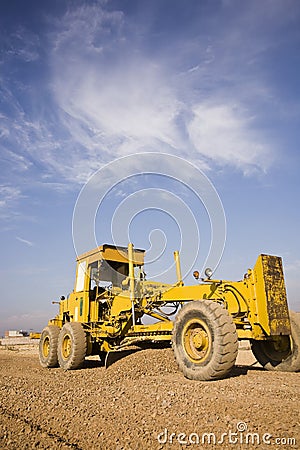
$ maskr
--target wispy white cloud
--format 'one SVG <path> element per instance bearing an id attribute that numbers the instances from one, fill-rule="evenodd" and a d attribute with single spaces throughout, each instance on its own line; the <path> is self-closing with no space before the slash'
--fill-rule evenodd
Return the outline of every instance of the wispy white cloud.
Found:
<path id="1" fill-rule="evenodd" d="M 21 60 L 27 63 L 35 61 L 39 58 L 39 37 L 33 32 L 23 26 L 18 26 L 14 32 L 8 36 L 6 35 L 2 37 L 2 44 L 3 52 L 6 58 L 12 59 L 16 59 Z"/>
<path id="2" fill-rule="evenodd" d="M 83 183 L 102 165 L 116 157 L 148 150 L 170 152 L 199 162 L 206 171 L 217 165 L 233 166 L 246 174 L 266 170 L 276 158 L 276 143 L 265 136 L 259 111 L 261 105 L 270 110 L 274 102 L 272 89 L 265 79 L 260 61 L 270 45 L 270 35 L 255 32 L 254 5 L 240 8 L 239 21 L 220 27 L 211 21 L 212 36 L 205 35 L 199 30 L 190 38 L 178 37 L 171 48 L 169 40 L 162 33 L 161 48 L 153 51 L 142 36 L 152 37 L 149 25 L 140 23 L 137 28 L 132 17 L 119 10 L 108 9 L 105 2 L 93 3 L 73 6 L 62 17 L 50 20 L 51 30 L 47 32 L 48 51 L 50 71 L 47 75 L 46 104 L 41 101 L 42 96 L 33 95 L 33 114 L 26 111 L 20 99 L 2 82 L 3 98 L 14 115 L 2 115 L 0 134 L 7 145 L 2 145 L 4 152 L 19 171 L 33 170 L 36 164 L 42 175 L 38 181 L 46 183 L 44 176 L 49 176 L 48 183 L 57 183 L 59 178 L 69 183 Z M 39 56 L 39 39 L 24 29 L 16 30 L 13 42 L 20 42 L 20 36 L 25 36 L 28 43 L 17 54 L 25 60 L 32 61 Z M 274 31 L 284 4 L 280 2 L 282 8 L 277 7 L 268 18 L 268 27 Z M 233 6 L 230 2 L 224 2 L 224 18 Z M 268 8 L 262 7 L 265 16 Z"/>
<path id="3" fill-rule="evenodd" d="M 28 246 L 32 247 L 33 245 L 34 247 L 34 243 L 33 242 L 22 238 L 18 236 L 16 236 L 16 239 L 20 242 L 27 245 Z"/>
<path id="4" fill-rule="evenodd" d="M 20 198 L 24 197 L 23 196 L 21 189 L 13 186 L 4 185 L 0 185 L 0 215 L 1 219 L 6 219 L 11 217 L 11 212 L 14 207 Z"/>
<path id="5" fill-rule="evenodd" d="M 118 73 L 103 77 L 95 72 L 84 77 L 84 81 L 80 84 L 77 96 L 70 101 L 70 97 L 67 92 L 64 98 L 66 110 L 72 114 L 76 113 L 92 127 L 107 135 L 123 137 L 129 139 L 135 139 L 147 142 L 148 138 L 155 138 L 175 147 L 176 130 L 174 126 L 174 119 L 180 107 L 179 102 L 165 82 L 164 76 L 159 73 L 159 69 L 148 62 L 140 59 L 130 67 L 127 66 L 123 73 Z"/>
<path id="6" fill-rule="evenodd" d="M 188 125 L 189 138 L 199 153 L 206 156 L 210 159 L 218 162 L 222 165 L 232 165 L 243 171 L 245 174 L 259 169 L 264 170 L 272 158 L 270 154 L 269 146 L 263 142 L 261 136 L 257 136 L 255 130 L 250 129 L 253 118 L 246 116 L 236 105 L 224 104 L 219 105 L 199 104 L 193 110 L 194 116 Z"/>
<path id="7" fill-rule="evenodd" d="M 18 171 L 22 172 L 26 171 L 32 166 L 32 162 L 22 154 L 18 153 L 15 151 L 10 150 L 4 147 L 3 149 L 2 147 L 2 152 L 1 159 L 6 161 L 9 165 L 11 169 L 11 172 Z"/>
<path id="8" fill-rule="evenodd" d="M 98 168 L 104 162 L 113 157 L 146 150 L 169 151 L 183 156 L 210 161 L 210 165 L 218 164 L 234 166 L 246 173 L 265 169 L 272 163 L 273 157 L 261 130 L 255 130 L 255 122 L 251 108 L 247 111 L 243 104 L 246 94 L 242 92 L 237 75 L 232 74 L 232 51 L 228 57 L 218 58 L 228 43 L 228 39 L 220 48 L 221 39 L 215 43 L 194 41 L 191 46 L 200 61 L 191 67 L 190 61 L 185 74 L 174 67 L 174 54 L 167 58 L 163 50 L 159 55 L 148 55 L 139 51 L 139 46 L 134 44 L 127 35 L 130 29 L 129 19 L 118 11 L 107 13 L 100 7 L 85 7 L 69 12 L 60 25 L 60 31 L 56 34 L 52 60 L 54 77 L 53 88 L 57 103 L 63 112 L 61 119 L 73 139 L 86 149 L 84 157 L 74 158 L 77 175 L 69 171 L 69 175 L 77 177 L 82 171 L 82 166 Z M 264 82 L 252 83 L 248 80 L 248 98 L 254 91 L 262 97 Z M 75 31 L 83 24 L 90 24 L 87 35 L 79 42 Z M 221 77 L 229 79 L 232 86 L 227 94 L 228 84 L 222 88 Z M 188 55 L 189 51 L 180 49 L 190 45 L 185 41 L 178 50 Z M 242 54 L 242 46 L 237 39 L 235 45 Z M 195 85 L 202 87 L 200 94 L 196 94 Z M 107 34 L 108 23 L 112 32 Z M 236 86 L 236 96 L 232 94 Z"/>

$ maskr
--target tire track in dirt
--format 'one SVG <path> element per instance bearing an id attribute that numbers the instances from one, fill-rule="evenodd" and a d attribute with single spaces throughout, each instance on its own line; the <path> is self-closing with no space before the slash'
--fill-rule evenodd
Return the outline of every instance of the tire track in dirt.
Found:
<path id="1" fill-rule="evenodd" d="M 75 443 L 70 442 L 62 436 L 58 434 L 45 429 L 38 424 L 29 419 L 25 418 L 25 417 L 14 412 L 4 408 L 0 405 L 0 411 L 1 415 L 5 416 L 14 421 L 22 422 L 31 428 L 30 434 L 35 433 L 35 440 L 37 439 L 37 435 L 41 434 L 42 441 L 43 439 L 44 441 L 46 436 L 51 439 L 51 443 L 53 440 L 55 444 L 60 443 L 65 444 L 69 448 L 77 450 L 82 450 L 82 448 Z"/>

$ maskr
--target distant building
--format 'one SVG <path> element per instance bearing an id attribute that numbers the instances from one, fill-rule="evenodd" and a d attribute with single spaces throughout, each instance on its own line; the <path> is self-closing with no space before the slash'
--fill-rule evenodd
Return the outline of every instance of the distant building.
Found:
<path id="1" fill-rule="evenodd" d="M 15 330 L 7 330 L 9 331 L 5 331 L 5 338 L 12 338 L 16 337 L 17 338 L 22 337 L 26 337 L 30 334 L 26 331 L 20 330 L 19 331 Z"/>

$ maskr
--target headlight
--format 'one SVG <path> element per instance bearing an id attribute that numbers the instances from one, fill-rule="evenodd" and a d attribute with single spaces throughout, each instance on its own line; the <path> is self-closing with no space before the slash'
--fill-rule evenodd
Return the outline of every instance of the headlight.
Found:
<path id="1" fill-rule="evenodd" d="M 200 275 L 198 271 L 194 271 L 193 273 L 193 277 L 197 280 L 198 280 Z"/>
<path id="2" fill-rule="evenodd" d="M 206 268 L 205 271 L 205 275 L 209 280 L 213 274 L 213 273 L 212 269 L 208 268 Z"/>

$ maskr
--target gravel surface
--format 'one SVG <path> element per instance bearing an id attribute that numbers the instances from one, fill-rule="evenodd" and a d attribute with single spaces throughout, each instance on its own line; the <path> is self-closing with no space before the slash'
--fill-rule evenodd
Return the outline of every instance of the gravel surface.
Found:
<path id="1" fill-rule="evenodd" d="M 60 369 L 44 369 L 40 367 L 36 349 L 24 351 L 0 350 L 0 371 L 1 375 L 0 392 L 0 449 L 98 449 L 201 449 L 267 449 L 300 448 L 299 411 L 300 374 L 268 372 L 259 368 L 250 351 L 240 350 L 236 366 L 228 379 L 211 382 L 201 382 L 186 380 L 178 370 L 171 349 L 139 351 L 117 361 L 105 370 L 94 358 L 89 359 L 84 369 L 73 371 L 64 371 Z"/>

